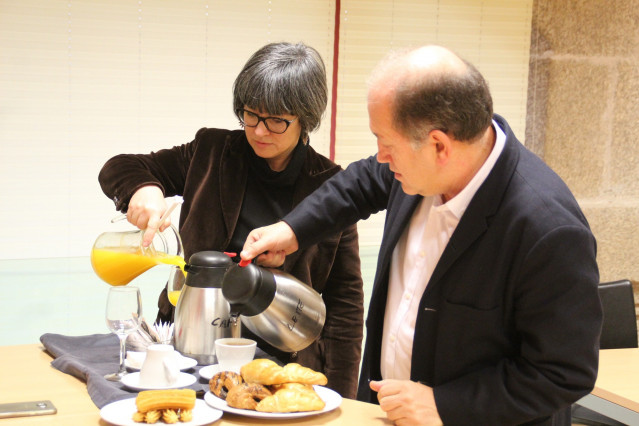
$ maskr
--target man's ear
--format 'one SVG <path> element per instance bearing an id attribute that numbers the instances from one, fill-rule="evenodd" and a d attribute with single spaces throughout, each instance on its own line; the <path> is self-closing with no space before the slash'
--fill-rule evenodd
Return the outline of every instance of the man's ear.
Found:
<path id="1" fill-rule="evenodd" d="M 452 141 L 450 137 L 444 132 L 440 130 L 432 130 L 429 135 L 430 143 L 432 143 L 435 149 L 437 160 L 440 164 L 445 164 L 450 159 L 452 146 Z"/>

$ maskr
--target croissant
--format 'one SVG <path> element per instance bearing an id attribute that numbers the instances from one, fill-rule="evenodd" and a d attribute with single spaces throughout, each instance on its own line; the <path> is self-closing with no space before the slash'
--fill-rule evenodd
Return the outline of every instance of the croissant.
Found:
<path id="1" fill-rule="evenodd" d="M 284 388 L 279 390 L 274 394 L 263 399 L 256 405 L 255 410 L 261 412 L 298 412 L 322 410 L 325 406 L 324 402 L 314 390 L 289 388 Z"/>
<path id="2" fill-rule="evenodd" d="M 283 368 L 270 359 L 255 359 L 241 367 L 240 372 L 245 382 L 254 383 L 259 383 L 264 385 L 281 384 L 287 382 L 282 372 Z"/>
<path id="3" fill-rule="evenodd" d="M 327 379 L 325 375 L 296 363 L 289 363 L 283 367 L 283 371 L 282 372 L 287 382 L 292 383 L 299 383 L 313 385 L 327 385 Z"/>
<path id="4" fill-rule="evenodd" d="M 243 409 L 255 410 L 258 403 L 265 398 L 272 395 L 268 389 L 262 385 L 255 383 L 242 383 L 235 386 L 229 390 L 226 399 L 228 406 Z"/>
<path id="5" fill-rule="evenodd" d="M 282 389 L 287 389 L 308 390 L 313 390 L 313 389 L 312 385 L 303 384 L 299 383 L 282 383 L 284 384 L 270 385 L 269 387 L 270 391 L 274 393 Z"/>
<path id="6" fill-rule="evenodd" d="M 274 385 L 286 383 L 295 383 L 325 385 L 327 384 L 327 379 L 325 375 L 296 363 L 290 363 L 283 367 L 268 359 L 256 359 L 241 367 L 240 373 L 246 382 L 259 383 L 265 385 Z"/>

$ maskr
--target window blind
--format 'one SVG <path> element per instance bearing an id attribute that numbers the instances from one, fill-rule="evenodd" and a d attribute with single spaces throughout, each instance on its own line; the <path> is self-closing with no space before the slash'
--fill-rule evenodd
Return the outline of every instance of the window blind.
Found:
<path id="1" fill-rule="evenodd" d="M 107 228 L 109 219 L 116 214 L 112 202 L 102 194 L 97 181 L 98 172 L 107 159 L 119 153 L 144 153 L 189 142 L 200 127 L 239 128 L 232 111 L 232 83 L 245 62 L 254 51 L 268 42 L 283 41 L 302 41 L 316 48 L 325 60 L 329 78 L 331 74 L 334 26 L 334 2 L 322 0 L 289 1 L 275 0 L 252 1 L 50 0 L 0 0 L 0 176 L 4 188 L 2 214 L 3 231 L 0 258 L 20 258 L 88 256 L 94 239 Z M 330 110 L 321 128 L 310 136 L 313 146 L 328 156 Z"/>
<path id="2" fill-rule="evenodd" d="M 122 152 L 147 152 L 191 141 L 200 126 L 234 128 L 238 125 L 231 111 L 231 84 L 244 63 L 257 48 L 271 41 L 302 41 L 318 49 L 326 64 L 330 92 L 336 8 L 339 4 L 339 59 L 336 113 L 335 161 L 343 165 L 375 153 L 375 143 L 368 129 L 365 80 L 373 67 L 392 47 L 430 43 L 444 44 L 476 64 L 488 79 L 495 101 L 495 110 L 508 119 L 516 133 L 523 139 L 532 1 L 410 0 L 336 0 L 185 1 L 129 0 L 0 0 L 0 178 L 4 186 L 2 216 L 3 230 L 0 259 L 87 256 L 92 243 L 114 214 L 113 205 L 101 192 L 96 177 L 101 166 L 109 157 Z M 375 246 L 380 242 L 383 214 L 360 224 L 361 244 Z M 320 129 L 311 135 L 311 144 L 324 155 L 330 155 L 330 104 Z"/>
<path id="3" fill-rule="evenodd" d="M 374 67 L 392 48 L 415 47 L 427 44 L 439 44 L 451 49 L 477 66 L 489 83 L 493 97 L 495 111 L 507 119 L 516 134 L 523 140 L 525 128 L 526 106 L 532 1 L 484 0 L 390 0 L 384 1 L 342 0 L 340 4 L 340 26 L 336 142 L 336 161 L 344 166 L 360 158 L 376 153 L 375 140 L 369 130 L 366 103 L 366 79 Z M 361 246 L 379 246 L 383 226 L 384 214 L 380 213 L 359 225 Z"/>

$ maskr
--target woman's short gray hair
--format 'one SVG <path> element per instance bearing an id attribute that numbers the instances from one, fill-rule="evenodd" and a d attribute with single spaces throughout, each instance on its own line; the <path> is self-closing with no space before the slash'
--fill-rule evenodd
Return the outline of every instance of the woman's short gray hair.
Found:
<path id="1" fill-rule="evenodd" d="M 246 107 L 274 115 L 289 114 L 298 117 L 301 125 L 303 140 L 312 132 L 318 128 L 327 105 L 327 87 L 325 66 L 319 53 L 313 48 L 301 43 L 294 44 L 285 42 L 267 44 L 251 56 L 235 80 L 233 87 L 233 103 L 234 111 Z"/>

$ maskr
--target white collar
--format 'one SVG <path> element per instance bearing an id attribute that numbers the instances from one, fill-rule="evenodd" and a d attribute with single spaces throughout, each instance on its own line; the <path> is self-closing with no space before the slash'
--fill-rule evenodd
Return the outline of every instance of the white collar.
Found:
<path id="1" fill-rule="evenodd" d="M 463 190 L 454 197 L 443 204 L 437 205 L 441 203 L 435 200 L 433 207 L 437 209 L 448 209 L 460 220 L 473 197 L 481 185 L 485 180 L 494 166 L 505 145 L 506 139 L 505 133 L 493 119 L 492 124 L 496 134 L 496 142 L 490 154 L 482 166 Z"/>

